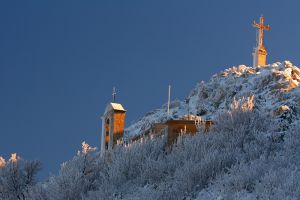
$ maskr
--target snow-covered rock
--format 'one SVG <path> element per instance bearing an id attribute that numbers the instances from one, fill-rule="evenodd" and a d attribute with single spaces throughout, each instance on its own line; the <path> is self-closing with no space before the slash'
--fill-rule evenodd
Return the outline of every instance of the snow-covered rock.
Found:
<path id="1" fill-rule="evenodd" d="M 299 119 L 300 89 L 300 69 L 292 64 L 290 61 L 272 63 L 264 67 L 248 67 L 244 65 L 234 66 L 216 74 L 207 82 L 202 81 L 197 84 L 195 88 L 191 91 L 189 96 L 183 101 L 175 100 L 171 105 L 169 117 L 166 112 L 166 104 L 161 108 L 152 111 L 148 113 L 135 123 L 126 128 L 125 135 L 129 137 L 140 134 L 149 128 L 153 123 L 162 122 L 168 119 L 168 117 L 176 119 L 181 115 L 190 114 L 200 116 L 205 119 L 214 119 L 217 113 L 223 110 L 228 110 L 231 104 L 234 99 L 239 99 L 246 97 L 254 96 L 255 109 L 275 115 L 280 122 L 289 124 L 293 123 Z"/>

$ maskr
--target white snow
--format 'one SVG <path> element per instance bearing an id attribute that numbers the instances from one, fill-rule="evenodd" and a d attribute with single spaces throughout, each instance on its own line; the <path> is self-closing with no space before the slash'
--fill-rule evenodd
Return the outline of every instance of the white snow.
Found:
<path id="1" fill-rule="evenodd" d="M 289 60 L 282 62 L 278 62 L 262 67 L 248 67 L 244 65 L 234 66 L 216 74 L 206 83 L 202 81 L 199 82 L 187 98 L 188 102 L 184 101 L 176 101 L 172 102 L 170 111 L 171 115 L 168 117 L 176 118 L 180 115 L 188 114 L 189 109 L 189 114 L 198 115 L 205 119 L 214 119 L 217 111 L 227 110 L 233 99 L 239 99 L 243 97 L 248 97 L 254 95 L 255 108 L 265 111 L 272 114 L 278 110 L 283 104 L 293 109 L 294 114 L 293 118 L 298 120 L 299 116 L 298 115 L 300 99 L 299 87 L 300 79 L 300 69 L 292 64 Z M 126 137 L 130 137 L 136 135 L 141 134 L 150 127 L 152 123 L 162 122 L 168 119 L 166 111 L 166 106 L 164 105 L 163 107 L 152 111 L 148 113 L 135 123 L 130 125 L 125 132 Z"/>

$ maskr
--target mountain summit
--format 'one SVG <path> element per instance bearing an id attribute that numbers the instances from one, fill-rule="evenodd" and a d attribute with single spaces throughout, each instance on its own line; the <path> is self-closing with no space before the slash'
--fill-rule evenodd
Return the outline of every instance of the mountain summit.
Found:
<path id="1" fill-rule="evenodd" d="M 126 130 L 125 135 L 130 137 L 131 136 L 142 134 L 146 130 L 153 124 L 166 121 L 170 117 L 176 120 L 180 115 L 189 114 L 196 115 L 202 118 L 214 120 L 218 113 L 229 109 L 232 102 L 239 99 L 251 97 L 254 104 L 254 109 L 257 109 L 261 112 L 265 112 L 270 115 L 275 117 L 283 128 L 293 123 L 296 123 L 299 119 L 300 88 L 298 87 L 300 83 L 300 69 L 292 64 L 290 61 L 278 62 L 262 67 L 249 67 L 242 65 L 232 67 L 213 75 L 211 79 L 207 82 L 202 81 L 196 85 L 184 102 L 178 100 L 171 102 L 170 113 L 169 117 L 166 112 L 166 104 L 160 108 L 147 113 L 141 119 L 129 126 Z"/>

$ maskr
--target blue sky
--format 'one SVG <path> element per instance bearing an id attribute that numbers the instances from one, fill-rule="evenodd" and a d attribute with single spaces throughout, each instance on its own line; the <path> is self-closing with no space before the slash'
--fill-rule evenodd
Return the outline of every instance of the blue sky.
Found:
<path id="1" fill-rule="evenodd" d="M 0 136 L 0 155 L 8 158 L 11 152 L 16 152 L 25 159 L 40 159 L 43 163 L 42 177 L 57 173 L 60 163 L 69 159 L 80 149 L 82 140 L 98 148 L 100 143 L 101 117 L 106 105 L 111 100 L 112 86 L 118 87 L 117 101 L 123 104 L 128 111 L 126 120 L 127 126 L 146 112 L 159 107 L 166 102 L 168 85 L 172 84 L 172 98 L 183 99 L 199 81 L 209 79 L 213 74 L 231 66 L 242 64 L 251 65 L 251 55 L 255 42 L 255 31 L 251 24 L 253 20 L 257 21 L 262 13 L 266 18 L 266 24 L 271 24 L 271 30 L 265 34 L 265 43 L 269 53 L 268 62 L 288 60 L 299 66 L 300 39 L 299 10 L 300 4 L 296 1 L 240 1 L 236 0 L 228 1 L 205 0 L 201 1 L 154 0 L 150 1 L 133 0 L 123 1 L 39 1 L 0 1 L 0 8 Z"/>

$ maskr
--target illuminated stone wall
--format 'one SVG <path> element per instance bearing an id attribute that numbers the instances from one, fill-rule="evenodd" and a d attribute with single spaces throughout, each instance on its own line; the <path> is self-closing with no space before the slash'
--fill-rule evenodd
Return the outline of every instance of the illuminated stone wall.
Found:
<path id="1" fill-rule="evenodd" d="M 119 139 L 123 137 L 125 125 L 125 121 L 126 113 L 122 111 L 115 111 L 114 116 L 114 130 L 113 141 L 113 145 L 115 145 Z"/>

